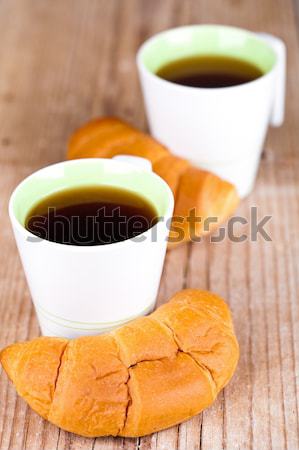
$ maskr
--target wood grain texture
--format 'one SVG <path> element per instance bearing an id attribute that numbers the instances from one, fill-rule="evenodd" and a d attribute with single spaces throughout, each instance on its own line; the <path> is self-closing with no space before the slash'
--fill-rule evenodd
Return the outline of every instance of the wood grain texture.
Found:
<path id="1" fill-rule="evenodd" d="M 7 204 L 10 193 L 18 182 L 37 168 L 64 159 L 67 139 L 71 132 L 86 120 L 98 115 L 115 114 L 146 130 L 146 124 L 134 60 L 137 48 L 145 38 L 163 29 L 189 23 L 224 23 L 277 34 L 286 41 L 288 48 L 287 112 L 285 125 L 279 129 L 271 129 L 266 143 L 257 185 L 251 196 L 241 203 L 239 213 L 249 218 L 251 206 L 258 205 L 259 217 L 269 214 L 273 216 L 267 228 L 273 242 L 257 241 L 211 243 L 208 239 L 173 250 L 167 255 L 158 303 L 163 302 L 175 292 L 185 286 L 211 289 L 227 298 L 232 309 L 241 348 L 241 358 L 236 375 L 212 407 L 186 423 L 141 439 L 84 439 L 62 431 L 39 418 L 16 395 L 5 374 L 0 372 L 0 450 L 115 450 L 119 449 L 166 450 L 218 450 L 251 449 L 266 450 L 299 449 L 298 425 L 299 371 L 299 266 L 299 154 L 299 100 L 298 96 L 299 52 L 295 7 L 290 0 L 162 0 L 59 0 L 1 0 L 0 5 L 0 252 L 0 348 L 13 341 L 35 337 L 39 331 L 8 220 Z M 249 231 L 249 227 L 240 227 L 240 233 Z"/>

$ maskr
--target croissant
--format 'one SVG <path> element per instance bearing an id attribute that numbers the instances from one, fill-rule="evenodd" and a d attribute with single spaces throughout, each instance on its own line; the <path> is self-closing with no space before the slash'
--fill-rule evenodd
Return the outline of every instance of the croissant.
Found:
<path id="1" fill-rule="evenodd" d="M 192 417 L 210 405 L 232 376 L 236 367 L 239 354 L 238 343 L 234 333 L 230 313 L 226 303 L 215 294 L 199 290 L 187 289 L 178 293 L 166 304 L 147 317 L 141 317 L 107 334 L 69 340 L 61 338 L 42 337 L 26 342 L 13 344 L 0 352 L 1 363 L 19 393 L 37 413 L 54 424 L 68 431 L 89 437 L 109 435 L 134 437 L 146 435 L 174 425 Z"/>
<path id="2" fill-rule="evenodd" d="M 235 186 L 213 174 L 192 166 L 188 161 L 171 154 L 168 149 L 148 135 L 139 131 L 128 124 L 116 118 L 103 118 L 93 120 L 77 130 L 70 138 L 67 156 L 70 159 L 94 157 L 110 158 L 120 154 L 125 154 L 144 157 L 150 160 L 154 171 L 166 181 L 172 190 L 175 198 L 175 204 L 174 217 L 169 239 L 170 247 L 186 241 L 194 240 L 214 230 L 232 214 L 239 202 L 239 198 Z M 196 221 L 190 221 L 190 214 L 196 216 Z"/>

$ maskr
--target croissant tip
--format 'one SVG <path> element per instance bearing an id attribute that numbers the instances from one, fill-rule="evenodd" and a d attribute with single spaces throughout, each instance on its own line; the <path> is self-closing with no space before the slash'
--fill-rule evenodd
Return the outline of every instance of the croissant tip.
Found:
<path id="1" fill-rule="evenodd" d="M 20 359 L 21 349 L 24 345 L 21 343 L 15 343 L 17 344 L 8 345 L 10 346 L 6 347 L 0 351 L 0 361 L 3 367 L 9 378 L 13 381 L 14 381 L 17 366 Z"/>

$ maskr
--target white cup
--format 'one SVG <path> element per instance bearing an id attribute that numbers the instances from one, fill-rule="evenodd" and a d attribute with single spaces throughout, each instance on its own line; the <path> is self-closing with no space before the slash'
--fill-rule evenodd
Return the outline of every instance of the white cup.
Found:
<path id="1" fill-rule="evenodd" d="M 284 43 L 276 37 L 262 33 L 258 34 L 232 27 L 213 25 L 192 25 L 168 30 L 158 34 L 148 40 L 142 45 L 137 54 L 137 62 L 150 129 L 153 135 L 175 153 L 188 159 L 195 165 L 210 171 L 235 184 L 241 197 L 248 195 L 253 187 L 268 125 L 281 126 L 284 116 L 285 80 L 286 49 Z M 264 75 L 251 82 L 230 87 L 218 88 L 201 88 L 184 86 L 167 81 L 154 74 L 163 66 L 175 60 L 200 54 L 228 56 L 248 61 L 260 67 Z"/>
<path id="2" fill-rule="evenodd" d="M 173 195 L 167 184 L 149 168 L 146 160 L 144 167 L 140 167 L 141 158 L 127 156 L 127 162 L 110 159 L 83 159 L 64 162 L 49 166 L 35 172 L 19 184 L 12 194 L 9 205 L 9 213 L 18 248 L 43 335 L 73 337 L 96 334 L 109 330 L 138 316 L 150 312 L 154 307 L 161 275 L 166 248 L 170 221 L 173 211 Z M 112 244 L 93 246 L 78 246 L 61 244 L 38 238 L 25 229 L 24 223 L 31 207 L 45 196 L 65 188 L 78 187 L 88 185 L 109 185 L 127 189 L 139 193 L 146 198 L 154 205 L 159 216 L 163 218 L 156 225 L 137 237 Z M 131 164 L 137 161 L 137 165 Z"/>

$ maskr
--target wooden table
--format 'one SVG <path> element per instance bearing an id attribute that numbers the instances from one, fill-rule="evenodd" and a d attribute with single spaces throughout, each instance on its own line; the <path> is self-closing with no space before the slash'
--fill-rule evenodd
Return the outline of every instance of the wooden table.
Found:
<path id="1" fill-rule="evenodd" d="M 248 218 L 251 206 L 257 205 L 260 216 L 269 214 L 273 216 L 266 229 L 273 240 L 237 243 L 226 240 L 217 244 L 205 240 L 200 243 L 184 246 L 168 253 L 159 296 L 160 303 L 185 286 L 212 289 L 227 298 L 232 309 L 241 349 L 241 358 L 236 375 L 211 408 L 188 422 L 142 439 L 84 439 L 62 431 L 39 418 L 16 394 L 5 374 L 0 372 L 0 450 L 71 449 L 136 449 L 183 450 L 282 449 L 295 450 L 299 448 L 298 425 L 299 304 L 298 300 L 299 220 L 298 148 L 299 134 L 299 50 L 296 29 L 296 9 L 290 0 L 239 1 L 235 0 L 98 0 L 42 0 L 1 0 L 0 7 L 0 279 L 0 347 L 17 340 L 32 338 L 40 334 L 8 219 L 7 204 L 11 191 L 20 180 L 38 168 L 64 159 L 67 140 L 71 132 L 90 117 L 111 114 L 119 116 L 142 128 L 146 125 L 134 59 L 137 48 L 145 38 L 163 29 L 189 23 L 224 23 L 277 34 L 288 44 L 288 90 L 286 123 L 281 129 L 272 129 L 267 140 L 256 187 L 252 195 L 240 204 L 239 213 Z"/>

